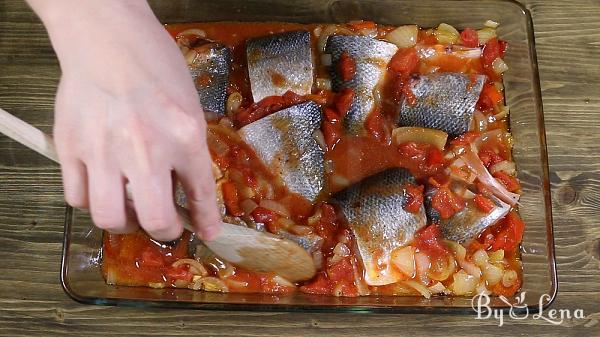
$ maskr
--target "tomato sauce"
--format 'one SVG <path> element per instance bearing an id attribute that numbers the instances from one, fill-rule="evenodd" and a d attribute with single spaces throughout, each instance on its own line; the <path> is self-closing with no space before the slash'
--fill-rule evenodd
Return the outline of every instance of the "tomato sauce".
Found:
<path id="1" fill-rule="evenodd" d="M 502 112 L 504 97 L 501 87 L 501 75 L 494 72 L 493 62 L 506 53 L 507 43 L 494 38 L 480 46 L 475 29 L 464 29 L 456 43 L 459 47 L 481 48 L 481 57 L 461 57 L 439 42 L 431 29 L 418 31 L 416 47 L 400 48 L 389 64 L 381 91 L 380 104 L 369 115 L 366 123 L 367 135 L 352 137 L 344 134 L 342 121 L 350 106 L 355 92 L 347 89 L 339 93 L 315 87 L 310 95 L 300 96 L 292 92 L 253 103 L 246 65 L 246 40 L 271 34 L 302 29 L 312 32 L 313 51 L 320 56 L 318 33 L 332 27 L 318 24 L 217 22 L 170 25 L 165 27 L 174 38 L 210 39 L 227 45 L 233 51 L 228 94 L 241 93 L 243 103 L 234 114 L 210 123 L 208 129 L 208 144 L 211 155 L 222 176 L 217 184 L 221 202 L 227 215 L 253 226 L 263 225 L 267 231 L 274 233 L 282 231 L 301 236 L 313 234 L 322 238 L 320 250 L 312 253 L 319 271 L 310 281 L 293 284 L 276 275 L 248 271 L 213 256 L 190 256 L 190 233 L 186 232 L 181 239 L 168 245 L 155 242 L 142 231 L 126 235 L 104 234 L 102 270 L 108 283 L 129 286 L 176 287 L 198 290 L 287 294 L 297 291 L 313 294 L 343 296 L 426 294 L 404 281 L 419 282 L 425 287 L 434 287 L 437 280 L 447 292 L 461 292 L 452 285 L 452 275 L 460 269 L 456 261 L 459 255 L 443 237 L 437 224 L 431 224 L 421 229 L 408 247 L 414 263 L 405 265 L 392 263 L 392 269 L 404 274 L 400 282 L 383 286 L 369 286 L 365 284 L 362 267 L 354 238 L 339 210 L 326 200 L 329 196 L 367 177 L 392 167 L 406 167 L 417 179 L 417 183 L 407 185 L 408 201 L 403 207 L 410 212 L 417 212 L 423 204 L 426 184 L 438 187 L 431 204 L 444 220 L 465 208 L 465 204 L 450 188 L 449 165 L 453 147 L 478 143 L 478 156 L 486 168 L 511 167 L 511 137 L 484 136 L 495 132 L 500 135 L 508 134 L 508 118 Z M 288 190 L 270 171 L 236 133 L 236 129 L 277 111 L 308 100 L 313 100 L 323 108 L 322 132 L 325 144 L 326 185 L 318 202 L 313 204 Z M 433 143 L 418 141 L 395 142 L 392 135 L 399 103 L 403 97 L 412 105 L 415 99 L 408 85 L 411 77 L 432 72 L 459 72 L 472 75 L 483 74 L 489 76 L 476 107 L 487 120 L 486 127 L 449 140 L 443 149 Z M 516 271 L 519 278 L 486 286 L 493 294 L 509 296 L 515 293 L 521 286 L 519 244 L 522 238 L 524 225 L 515 209 L 505 218 L 483 232 L 465 247 L 467 261 L 480 249 L 492 255 L 502 249 L 504 260 L 492 262 L 507 271 Z M 337 26 L 341 31 L 359 34 L 368 33 L 383 38 L 395 29 L 365 20 Z M 487 187 L 475 181 L 478 189 L 473 201 L 480 211 L 487 212 L 492 207 Z M 337 70 L 346 81 L 355 76 L 356 62 L 344 54 Z M 509 190 L 517 192 L 521 189 L 517 178 L 499 170 L 493 176 Z M 327 68 L 316 56 L 315 73 L 316 78 L 329 78 Z M 273 78 L 274 82 L 284 82 L 286 78 Z"/>

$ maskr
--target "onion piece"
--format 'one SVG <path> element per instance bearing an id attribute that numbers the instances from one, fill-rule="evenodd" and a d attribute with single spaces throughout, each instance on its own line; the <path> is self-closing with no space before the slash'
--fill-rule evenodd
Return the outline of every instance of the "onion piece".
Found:
<path id="1" fill-rule="evenodd" d="M 240 206 L 246 215 L 250 215 L 258 206 L 258 204 L 251 199 L 245 199 L 240 202 Z"/>
<path id="2" fill-rule="evenodd" d="M 315 84 L 317 89 L 326 90 L 331 90 L 332 88 L 332 83 L 330 79 L 326 78 L 317 78 L 315 82 Z"/>
<path id="3" fill-rule="evenodd" d="M 430 290 L 422 284 L 416 281 L 412 280 L 407 280 L 402 282 L 419 292 L 424 297 L 428 299 L 430 298 L 432 294 Z"/>
<path id="4" fill-rule="evenodd" d="M 305 226 L 295 225 L 291 227 L 290 226 L 289 231 L 292 233 L 297 235 L 304 236 L 311 234 L 313 232 L 313 228 L 308 226 Z"/>
<path id="5" fill-rule="evenodd" d="M 510 175 L 514 175 L 516 172 L 516 166 L 514 162 L 506 160 L 505 160 L 495 164 L 490 167 L 490 173 L 494 174 L 494 173 L 502 171 Z"/>
<path id="6" fill-rule="evenodd" d="M 488 124 L 486 116 L 479 110 L 475 110 L 474 114 L 473 115 L 473 122 L 474 126 L 472 129 L 476 131 L 483 132 L 487 130 Z"/>
<path id="7" fill-rule="evenodd" d="M 391 31 L 385 35 L 384 39 L 394 44 L 399 48 L 409 48 L 415 46 L 417 42 L 419 29 L 417 25 L 404 25 L 406 26 L 401 26 Z"/>
<path id="8" fill-rule="evenodd" d="M 448 254 L 445 259 L 438 258 L 431 261 L 431 265 L 428 273 L 428 277 L 436 281 L 443 281 L 449 278 L 454 272 L 456 268 L 456 261 L 453 255 Z"/>
<path id="9" fill-rule="evenodd" d="M 340 242 L 335 247 L 333 251 L 334 254 L 343 257 L 349 256 L 350 254 L 350 249 L 344 244 Z"/>
<path id="10" fill-rule="evenodd" d="M 327 147 L 324 136 L 321 130 L 322 129 L 316 129 L 313 133 L 313 137 L 319 146 L 323 151 L 327 151 Z"/>
<path id="11" fill-rule="evenodd" d="M 272 279 L 276 284 L 280 286 L 287 287 L 295 288 L 295 285 L 288 280 L 278 275 L 276 275 L 272 277 Z"/>
<path id="12" fill-rule="evenodd" d="M 492 292 L 487 289 L 485 282 L 481 282 L 477 285 L 476 290 L 476 294 L 481 295 L 490 295 Z"/>
<path id="13" fill-rule="evenodd" d="M 421 252 L 417 252 L 416 254 L 415 252 L 415 257 L 416 275 L 420 281 L 426 284 L 429 283 L 428 270 L 429 272 L 430 264 L 430 260 L 427 254 Z"/>
<path id="14" fill-rule="evenodd" d="M 178 267 L 182 265 L 187 264 L 189 267 L 191 272 L 197 275 L 205 276 L 208 275 L 208 272 L 202 263 L 194 259 L 184 258 L 186 259 L 180 259 L 176 261 L 171 265 L 174 267 Z"/>
<path id="15" fill-rule="evenodd" d="M 415 248 L 411 246 L 406 246 L 394 250 L 391 255 L 391 262 L 404 274 L 410 278 L 414 278 L 416 269 L 415 262 Z"/>
<path id="16" fill-rule="evenodd" d="M 501 281 L 503 276 L 503 269 L 496 266 L 488 263 L 483 269 L 483 276 L 489 285 L 494 285 Z"/>
<path id="17" fill-rule="evenodd" d="M 260 206 L 266 208 L 279 214 L 285 217 L 290 217 L 290 215 L 289 211 L 286 207 L 279 203 L 275 201 L 267 199 L 264 199 L 260 201 Z"/>
<path id="18" fill-rule="evenodd" d="M 499 249 L 489 254 L 489 262 L 491 263 L 502 262 L 504 259 L 504 251 L 503 249 Z"/>
<path id="19" fill-rule="evenodd" d="M 447 290 L 445 286 L 440 282 L 437 282 L 437 283 L 432 286 L 431 286 L 428 288 L 431 293 L 436 294 L 443 294 L 447 292 Z"/>
<path id="20" fill-rule="evenodd" d="M 226 284 L 221 280 L 215 277 L 204 277 L 194 282 L 193 282 L 191 286 L 193 290 L 202 290 L 210 292 L 228 292 L 229 290 Z"/>
<path id="21" fill-rule="evenodd" d="M 180 32 L 176 35 L 176 39 L 178 39 L 182 37 L 191 35 L 196 37 L 200 37 L 202 38 L 206 37 L 206 32 L 203 30 L 196 28 L 189 28 L 191 29 L 187 29 Z"/>
<path id="22" fill-rule="evenodd" d="M 507 288 L 513 286 L 517 280 L 518 277 L 517 272 L 511 269 L 512 270 L 507 270 L 504 274 L 502 278 L 502 285 Z"/>
<path id="23" fill-rule="evenodd" d="M 393 139 L 396 145 L 399 145 L 406 142 L 413 142 L 428 143 L 436 147 L 440 150 L 443 150 L 447 140 L 448 134 L 442 131 L 433 129 L 417 127 L 399 127 L 394 129 L 392 133 Z"/>
<path id="24" fill-rule="evenodd" d="M 472 258 L 475 263 L 476 264 L 481 267 L 483 267 L 487 264 L 489 259 L 486 251 L 482 249 L 478 249 L 473 255 Z"/>
<path id="25" fill-rule="evenodd" d="M 487 43 L 488 41 L 497 36 L 496 32 L 497 31 L 493 28 L 486 27 L 477 31 L 479 45 L 483 45 Z"/>
<path id="26" fill-rule="evenodd" d="M 460 34 L 454 27 L 446 23 L 442 23 L 435 29 L 434 34 L 437 40 L 441 44 L 453 44 L 459 41 Z"/>
<path id="27" fill-rule="evenodd" d="M 499 25 L 499 23 L 492 20 L 487 20 L 484 24 L 485 27 L 494 28 L 494 29 L 498 27 Z"/>
<path id="28" fill-rule="evenodd" d="M 520 197 L 519 195 L 508 191 L 508 190 L 490 174 L 472 148 L 461 155 L 461 157 L 471 170 L 475 172 L 480 182 L 486 185 L 492 192 L 498 198 L 510 205 L 515 205 L 518 201 Z"/>
<path id="29" fill-rule="evenodd" d="M 499 112 L 492 116 L 496 119 L 494 120 L 500 120 L 504 118 L 508 115 L 509 111 L 509 107 L 504 105 L 500 105 L 498 110 Z"/>
<path id="30" fill-rule="evenodd" d="M 495 73 L 499 75 L 503 74 L 505 72 L 509 69 L 508 65 L 504 62 L 502 58 L 498 57 L 492 63 L 492 67 Z"/>
<path id="31" fill-rule="evenodd" d="M 226 103 L 226 113 L 229 117 L 230 116 L 237 112 L 242 103 L 243 98 L 242 95 L 238 92 L 234 92 L 228 96 Z"/>
<path id="32" fill-rule="evenodd" d="M 449 286 L 455 295 L 470 295 L 474 293 L 475 289 L 479 282 L 479 278 L 474 277 L 473 275 L 468 274 L 463 270 L 461 270 L 453 275 L 453 283 Z"/>

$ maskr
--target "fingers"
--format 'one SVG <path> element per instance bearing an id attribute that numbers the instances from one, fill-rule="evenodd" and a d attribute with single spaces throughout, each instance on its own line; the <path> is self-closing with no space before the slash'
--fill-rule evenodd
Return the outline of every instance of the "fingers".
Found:
<path id="1" fill-rule="evenodd" d="M 161 241 L 171 241 L 179 238 L 184 230 L 181 221 L 178 217 L 174 206 L 171 173 L 170 170 L 165 169 L 148 175 L 137 173 L 129 178 L 135 209 L 139 222 L 149 235 L 155 239 Z"/>
<path id="2" fill-rule="evenodd" d="M 182 168 L 177 170 L 177 174 L 184 187 L 187 196 L 188 206 L 192 220 L 192 224 L 202 239 L 210 241 L 216 237 L 220 230 L 221 218 L 216 201 L 215 185 L 210 158 L 207 153 L 205 155 L 195 156 L 190 159 L 189 163 Z"/>
<path id="3" fill-rule="evenodd" d="M 66 202 L 73 207 L 78 208 L 89 208 L 87 177 L 86 167 L 79 159 L 66 157 L 68 158 L 61 159 L 61 170 L 62 174 L 65 198 Z"/>
<path id="4" fill-rule="evenodd" d="M 93 221 L 98 227 L 117 234 L 129 233 L 137 229 L 135 222 L 129 221 L 125 208 L 124 183 L 124 179 L 118 170 L 102 165 L 91 165 L 88 171 L 89 177 L 89 189 L 90 211 Z"/>

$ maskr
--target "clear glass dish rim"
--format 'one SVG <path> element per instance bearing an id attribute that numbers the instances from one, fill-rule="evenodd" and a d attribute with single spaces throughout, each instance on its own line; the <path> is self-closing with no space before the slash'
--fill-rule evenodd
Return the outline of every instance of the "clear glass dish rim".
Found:
<path id="1" fill-rule="evenodd" d="M 95 297 L 78 295 L 70 286 L 67 279 L 69 250 L 71 242 L 71 228 L 73 224 L 73 208 L 67 205 L 65 211 L 64 235 L 61 262 L 60 283 L 66 294 L 74 300 L 83 304 L 110 305 L 136 307 L 152 307 L 190 309 L 243 311 L 250 310 L 289 312 L 317 312 L 342 313 L 476 313 L 471 308 L 452 306 L 399 306 L 379 307 L 313 304 L 314 305 L 284 304 L 252 304 L 201 302 L 186 302 Z M 544 205 L 547 215 L 545 219 L 546 231 L 546 241 L 550 282 L 549 296 L 542 306 L 543 310 L 548 307 L 554 302 L 558 293 L 558 279 L 556 263 L 553 223 L 548 160 L 545 127 L 538 65 L 532 16 L 529 10 L 522 4 L 515 0 L 481 0 L 487 2 L 503 2 L 517 7 L 525 14 L 529 51 L 532 58 L 532 66 L 534 103 L 538 107 L 536 116 L 539 135 L 542 176 L 542 187 Z M 524 312 L 527 308 L 512 307 L 508 306 L 494 306 L 493 309 L 516 312 Z"/>

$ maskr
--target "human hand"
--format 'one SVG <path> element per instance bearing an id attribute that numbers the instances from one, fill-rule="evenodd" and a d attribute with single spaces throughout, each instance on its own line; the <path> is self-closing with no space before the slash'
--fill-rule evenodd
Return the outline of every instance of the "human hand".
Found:
<path id="1" fill-rule="evenodd" d="M 66 201 L 74 207 L 90 209 L 92 217 L 98 227 L 117 233 L 134 231 L 137 225 L 128 219 L 124 184 L 129 183 L 138 220 L 142 227 L 155 239 L 165 241 L 177 239 L 184 229 L 175 209 L 173 198 L 173 176 L 181 181 L 186 192 L 194 226 L 204 239 L 212 239 L 218 233 L 220 218 L 216 204 L 215 186 L 211 168 L 211 160 L 206 143 L 206 124 L 196 91 L 184 60 L 178 48 L 144 1 L 89 1 L 57 0 L 48 5 L 31 0 L 31 4 L 45 22 L 61 65 L 62 75 L 56 98 L 54 137 L 62 168 Z"/>

